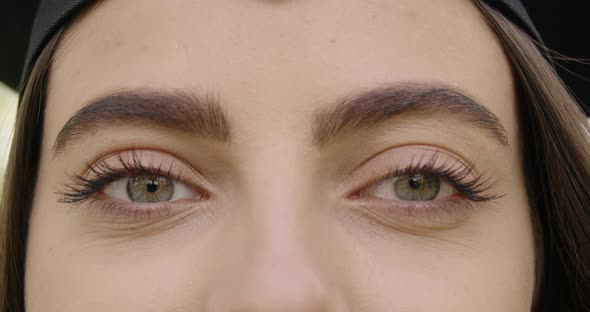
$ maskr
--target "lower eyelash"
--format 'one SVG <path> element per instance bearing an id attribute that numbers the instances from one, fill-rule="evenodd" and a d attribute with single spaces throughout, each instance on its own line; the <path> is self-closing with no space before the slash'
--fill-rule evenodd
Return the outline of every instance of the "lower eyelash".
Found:
<path id="1" fill-rule="evenodd" d="M 472 210 L 474 207 L 472 202 L 458 197 L 451 197 L 444 200 L 431 201 L 426 204 L 418 202 L 401 201 L 396 203 L 395 206 L 397 210 L 401 210 L 402 214 L 407 216 L 422 215 L 426 214 L 431 216 L 433 215 L 454 213 L 458 211 Z M 387 204 L 383 205 L 387 207 Z"/>
<path id="2" fill-rule="evenodd" d="M 172 205 L 166 203 L 156 204 L 149 208 L 144 207 L 140 208 L 130 208 L 125 204 L 116 202 L 106 201 L 101 203 L 101 210 L 109 216 L 114 218 L 117 220 L 122 220 L 124 221 L 128 219 L 134 221 L 140 220 L 144 220 L 149 221 L 153 217 L 161 217 L 170 215 L 172 213 L 173 209 Z"/>
<path id="3" fill-rule="evenodd" d="M 456 197 L 441 201 L 424 203 L 404 202 L 393 202 L 385 203 L 381 201 L 372 202 L 371 200 L 351 203 L 346 209 L 347 215 L 353 217 L 357 221 L 368 222 L 373 225 L 379 225 L 388 230 L 395 229 L 402 231 L 412 233 L 419 233 L 419 231 L 441 230 L 452 228 L 471 215 L 475 208 L 473 202 L 460 198 Z"/>

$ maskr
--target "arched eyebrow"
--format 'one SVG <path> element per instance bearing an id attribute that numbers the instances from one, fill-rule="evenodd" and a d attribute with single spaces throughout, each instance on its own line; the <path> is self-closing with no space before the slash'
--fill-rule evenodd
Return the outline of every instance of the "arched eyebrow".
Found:
<path id="1" fill-rule="evenodd" d="M 219 141 L 226 142 L 230 141 L 230 128 L 227 116 L 222 109 L 217 97 L 212 95 L 202 96 L 180 90 L 127 89 L 123 89 L 96 98 L 85 105 L 68 120 L 57 136 L 53 146 L 53 150 L 55 157 L 64 151 L 69 144 L 97 129 L 117 125 L 137 123 L 148 123 L 169 128 L 190 132 Z"/>
<path id="2" fill-rule="evenodd" d="M 314 112 L 313 135 L 314 144 L 321 148 L 351 133 L 376 126 L 385 121 L 402 116 L 435 116 L 448 117 L 450 122 L 462 121 L 486 132 L 492 138 L 502 145 L 509 148 L 506 132 L 498 117 L 471 97 L 449 86 L 429 83 L 401 83 L 373 89 L 342 98 Z M 222 142 L 231 142 L 231 129 L 228 116 L 223 110 L 217 97 L 208 95 L 203 97 L 187 91 L 177 90 L 137 89 L 124 89 L 95 98 L 84 106 L 68 120 L 57 136 L 53 146 L 54 157 L 59 155 L 74 141 L 90 134 L 97 129 L 132 123 L 147 123 L 188 132 Z"/>
<path id="3" fill-rule="evenodd" d="M 314 139 L 315 145 L 322 147 L 332 143 L 339 138 L 360 130 L 373 127 L 393 118 L 406 117 L 423 117 L 446 118 L 449 123 L 457 122 L 464 122 L 486 133 L 503 147 L 510 148 L 505 128 L 498 117 L 487 108 L 460 90 L 440 83 L 401 83 L 373 89 L 342 98 L 334 104 L 318 109 L 314 115 Z"/>

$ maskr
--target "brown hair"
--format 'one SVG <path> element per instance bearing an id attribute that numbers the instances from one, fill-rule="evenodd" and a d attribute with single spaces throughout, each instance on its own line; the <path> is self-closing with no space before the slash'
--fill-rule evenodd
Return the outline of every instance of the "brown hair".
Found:
<path id="1" fill-rule="evenodd" d="M 528 194 L 532 217 L 536 226 L 538 261 L 537 287 L 534 311 L 590 311 L 590 182 L 590 130 L 586 118 L 553 69 L 532 39 L 497 12 L 479 0 L 474 0 L 505 49 L 505 53 L 511 61 L 519 88 L 520 98 L 518 110 L 525 176 L 528 183 Z M 64 32 L 65 26 L 48 43 L 34 66 L 22 93 L 4 187 L 4 194 L 0 208 L 0 312 L 15 312 L 24 311 L 24 278 L 25 258 L 28 224 L 39 161 L 45 102 L 45 93 L 53 59 Z"/>
<path id="2" fill-rule="evenodd" d="M 0 312 L 14 312 L 24 311 L 24 271 L 29 212 L 31 208 L 39 162 L 43 125 L 43 114 L 45 99 L 45 92 L 49 78 L 52 61 L 63 32 L 59 31 L 51 40 L 40 55 L 30 74 L 26 84 L 22 89 L 21 98 L 17 113 L 13 141 L 6 170 L 5 181 L 0 208 Z"/>
<path id="3" fill-rule="evenodd" d="M 538 258 L 537 291 L 534 311 L 590 311 L 590 126 L 583 112 L 549 63 L 540 51 L 546 51 L 542 46 L 531 39 L 496 11 L 477 1 L 478 5 L 502 44 L 511 63 L 519 85 L 520 97 L 518 115 L 523 146 L 523 167 L 528 186 L 527 192 L 536 227 Z"/>

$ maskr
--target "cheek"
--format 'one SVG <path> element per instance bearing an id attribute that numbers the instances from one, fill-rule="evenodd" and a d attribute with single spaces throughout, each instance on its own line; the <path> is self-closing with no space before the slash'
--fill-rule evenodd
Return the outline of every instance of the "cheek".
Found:
<path id="1" fill-rule="evenodd" d="M 495 206 L 484 207 L 463 226 L 459 228 L 420 236 L 395 233 L 388 230 L 363 230 L 350 232 L 357 245 L 355 271 L 365 284 L 358 287 L 369 296 L 375 298 L 383 311 L 392 306 L 403 309 L 410 307 L 414 311 L 529 311 L 532 303 L 535 270 L 534 243 L 527 203 L 525 197 L 513 198 L 506 197 Z"/>
<path id="2" fill-rule="evenodd" d="M 42 268 L 44 274 L 39 274 L 41 278 L 31 282 L 54 286 L 46 292 L 35 292 L 40 295 L 47 294 L 47 299 L 38 301 L 46 308 L 32 311 L 87 311 L 91 307 L 101 311 L 170 311 L 190 307 L 199 310 L 200 294 L 204 293 L 203 289 L 207 284 L 205 280 L 194 274 L 195 266 L 199 266 L 200 262 L 190 261 L 194 259 L 178 253 L 168 253 L 163 248 L 157 256 L 149 252 L 134 252 L 131 257 L 128 251 L 113 252 L 112 248 L 106 251 L 108 255 L 96 253 L 98 247 L 85 254 L 80 253 L 52 258 L 54 265 L 50 268 Z M 47 304 L 55 308 L 47 310 Z"/>
<path id="3" fill-rule="evenodd" d="M 199 233 L 176 231 L 143 240 L 139 239 L 101 240 L 92 233 L 78 235 L 73 227 L 67 227 L 63 236 L 52 230 L 53 225 L 59 224 L 59 218 L 39 220 L 47 215 L 39 213 L 36 221 L 30 226 L 35 227 L 30 240 L 26 279 L 27 311 L 96 311 L 149 311 L 175 311 L 190 307 L 199 310 L 199 304 L 207 286 L 206 276 L 197 273 L 202 270 L 207 271 L 209 257 L 205 252 L 213 249 L 194 239 L 189 244 L 188 239 Z M 52 208 L 56 207 L 39 206 L 40 209 Z"/>

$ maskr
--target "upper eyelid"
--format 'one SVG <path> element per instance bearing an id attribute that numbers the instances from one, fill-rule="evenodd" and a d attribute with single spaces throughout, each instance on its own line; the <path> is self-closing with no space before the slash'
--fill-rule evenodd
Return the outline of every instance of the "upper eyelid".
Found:
<path id="1" fill-rule="evenodd" d="M 446 149 L 437 146 L 420 144 L 408 144 L 400 146 L 391 147 L 372 155 L 358 164 L 348 173 L 343 176 L 337 184 L 337 193 L 339 197 L 346 197 L 364 188 L 369 187 L 372 183 L 376 183 L 385 177 L 385 171 L 399 169 L 410 165 L 412 161 L 407 159 L 402 162 L 399 161 L 400 154 L 407 153 L 416 156 L 429 158 L 436 154 L 442 162 L 446 161 L 450 161 L 466 168 L 469 168 L 474 176 L 478 176 L 482 174 L 477 169 L 474 162 Z M 382 160 L 382 158 L 399 158 L 395 159 Z M 359 180 L 364 182 L 359 185 Z M 392 157 L 388 157 L 390 153 Z"/>
<path id="2" fill-rule="evenodd" d="M 152 162 L 141 158 L 141 154 L 158 154 L 162 156 L 162 158 L 168 158 L 170 164 L 176 167 L 179 163 L 183 167 L 185 167 L 193 173 L 198 176 L 202 176 L 198 170 L 188 162 L 183 160 L 179 157 L 173 154 L 166 152 L 156 150 L 148 149 L 137 149 L 133 150 L 127 150 L 112 152 L 107 155 L 103 156 L 92 162 L 86 164 L 85 171 L 82 175 L 86 174 L 94 168 L 101 165 L 106 163 L 105 162 L 114 158 L 120 158 L 115 162 L 122 165 L 121 158 L 118 157 L 123 157 L 123 154 L 131 154 L 134 160 L 139 161 L 141 165 L 147 169 L 153 169 L 156 167 L 162 167 L 160 166 L 154 166 Z M 131 163 L 125 160 L 125 164 L 129 165 Z"/>
<path id="3" fill-rule="evenodd" d="M 455 150 L 448 147 L 444 147 L 428 143 L 408 143 L 391 147 L 391 146 L 374 153 L 347 171 L 345 175 L 344 173 L 336 184 L 340 186 L 338 189 L 342 189 L 346 183 L 347 179 L 367 164 L 384 154 L 397 149 L 410 148 L 426 152 L 440 153 L 446 157 L 452 158 L 463 165 L 472 169 L 473 173 L 478 175 L 481 174 L 476 165 L 475 167 L 475 162 L 468 157 L 458 151 Z"/>
<path id="4" fill-rule="evenodd" d="M 166 175 L 170 175 L 170 177 L 175 179 L 182 183 L 196 188 L 200 191 L 205 191 L 210 194 L 212 188 L 213 188 L 197 169 L 196 169 L 189 163 L 175 156 L 165 152 L 146 150 L 140 150 L 136 151 L 130 151 L 134 157 L 133 161 L 138 161 L 145 171 L 152 172 L 155 174 Z M 141 163 L 140 155 L 135 158 L 138 152 L 143 153 L 150 153 L 148 154 L 156 153 L 162 155 L 170 161 L 167 166 L 163 166 L 163 160 L 160 164 L 156 164 L 149 161 L 146 163 Z M 197 179 L 198 183 L 190 180 Z M 185 173 L 189 171 L 189 175 Z M 204 187 L 203 184 L 207 184 Z M 182 170 L 187 169 L 189 170 Z"/>
<path id="5" fill-rule="evenodd" d="M 397 149 L 411 148 L 424 153 L 429 153 L 439 154 L 458 162 L 465 166 L 473 167 L 474 171 L 477 169 L 474 162 L 470 159 L 464 155 L 455 150 L 453 150 L 448 147 L 444 147 L 435 145 L 415 143 L 408 143 L 405 144 L 387 148 L 376 153 L 372 156 L 368 158 L 355 167 L 355 170 L 361 167 L 367 163 L 380 156 L 391 151 L 395 151 Z"/>

